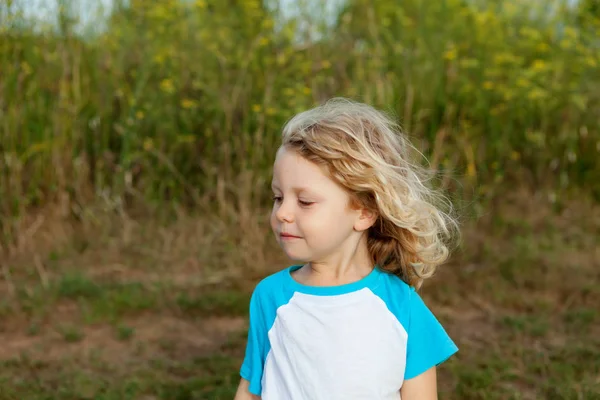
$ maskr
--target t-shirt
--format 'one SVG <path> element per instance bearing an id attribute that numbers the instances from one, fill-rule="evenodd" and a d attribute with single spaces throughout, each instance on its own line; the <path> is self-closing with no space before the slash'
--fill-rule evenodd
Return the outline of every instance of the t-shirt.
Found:
<path id="1" fill-rule="evenodd" d="M 271 275 L 259 282 L 251 297 L 249 313 L 250 323 L 245 357 L 240 371 L 241 377 L 249 381 L 249 391 L 265 400 L 347 400 L 356 399 L 383 400 L 400 399 L 399 391 L 404 381 L 414 377 L 448 359 L 458 348 L 415 290 L 399 278 L 376 267 L 364 279 L 348 284 L 324 287 L 303 285 L 292 277 L 291 273 L 302 266 L 295 265 Z"/>

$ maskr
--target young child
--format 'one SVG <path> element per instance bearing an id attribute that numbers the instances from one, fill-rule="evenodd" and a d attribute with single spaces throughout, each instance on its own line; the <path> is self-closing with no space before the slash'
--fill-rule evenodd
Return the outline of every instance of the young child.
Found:
<path id="1" fill-rule="evenodd" d="M 458 229 L 455 220 L 438 206 L 442 196 L 426 186 L 426 171 L 410 159 L 411 146 L 391 119 L 370 106 L 343 99 L 333 99 L 323 105 L 299 114 L 290 120 L 283 129 L 283 140 L 274 164 L 272 187 L 274 195 L 271 225 L 279 244 L 290 259 L 301 262 L 263 279 L 256 287 L 250 301 L 250 323 L 245 358 L 241 367 L 241 379 L 235 399 L 290 400 L 396 400 L 437 400 L 436 367 L 458 350 L 436 318 L 415 291 L 448 256 L 448 243 Z"/>

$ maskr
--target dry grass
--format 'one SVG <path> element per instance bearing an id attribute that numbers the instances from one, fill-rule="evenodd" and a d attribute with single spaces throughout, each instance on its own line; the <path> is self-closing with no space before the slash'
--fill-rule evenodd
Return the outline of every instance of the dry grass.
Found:
<path id="1" fill-rule="evenodd" d="M 107 216 L 93 223 L 86 221 L 41 224 L 23 253 L 2 259 L 12 277 L 1 286 L 0 314 L 4 322 L 0 331 L 0 390 L 0 399 L 226 399 L 232 396 L 245 343 L 246 313 L 249 293 L 259 278 L 288 264 L 270 238 L 263 216 L 240 228 L 240 220 L 187 216 L 170 221 L 154 219 L 132 220 Z M 443 399 L 600 399 L 600 330 L 598 306 L 600 302 L 600 207 L 582 200 L 565 203 L 560 209 L 530 192 L 511 195 L 464 228 L 464 246 L 423 290 L 424 297 L 460 346 L 460 352 L 440 369 L 440 391 Z"/>

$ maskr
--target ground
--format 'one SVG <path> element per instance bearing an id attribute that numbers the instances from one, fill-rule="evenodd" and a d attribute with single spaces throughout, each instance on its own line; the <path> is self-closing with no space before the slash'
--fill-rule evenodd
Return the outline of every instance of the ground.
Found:
<path id="1" fill-rule="evenodd" d="M 263 216 L 244 216 L 242 220 L 200 216 L 181 217 L 169 224 L 149 219 L 133 220 L 122 215 L 109 218 L 98 210 L 89 218 L 68 222 L 47 213 L 33 214 L 10 256 L 1 260 L 0 308 L 0 400 L 140 399 L 152 400 L 232 399 L 239 377 L 238 372 L 245 345 L 249 294 L 259 278 L 288 264 L 267 231 Z M 577 198 L 559 205 L 549 203 L 546 197 L 522 193 L 495 205 L 489 204 L 477 217 L 467 218 L 463 226 L 463 245 L 420 292 L 461 350 L 439 369 L 440 399 L 600 399 L 600 206 Z"/>

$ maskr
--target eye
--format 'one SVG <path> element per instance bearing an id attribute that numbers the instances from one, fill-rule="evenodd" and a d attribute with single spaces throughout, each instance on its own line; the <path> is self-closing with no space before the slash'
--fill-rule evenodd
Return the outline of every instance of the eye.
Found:
<path id="1" fill-rule="evenodd" d="M 307 207 L 313 204 L 314 204 L 314 202 L 301 200 L 298 200 L 298 202 L 299 202 L 301 206 Z"/>
<path id="2" fill-rule="evenodd" d="M 281 202 L 282 200 L 282 196 L 276 195 L 273 196 L 273 201 L 277 203 L 277 202 Z"/>

